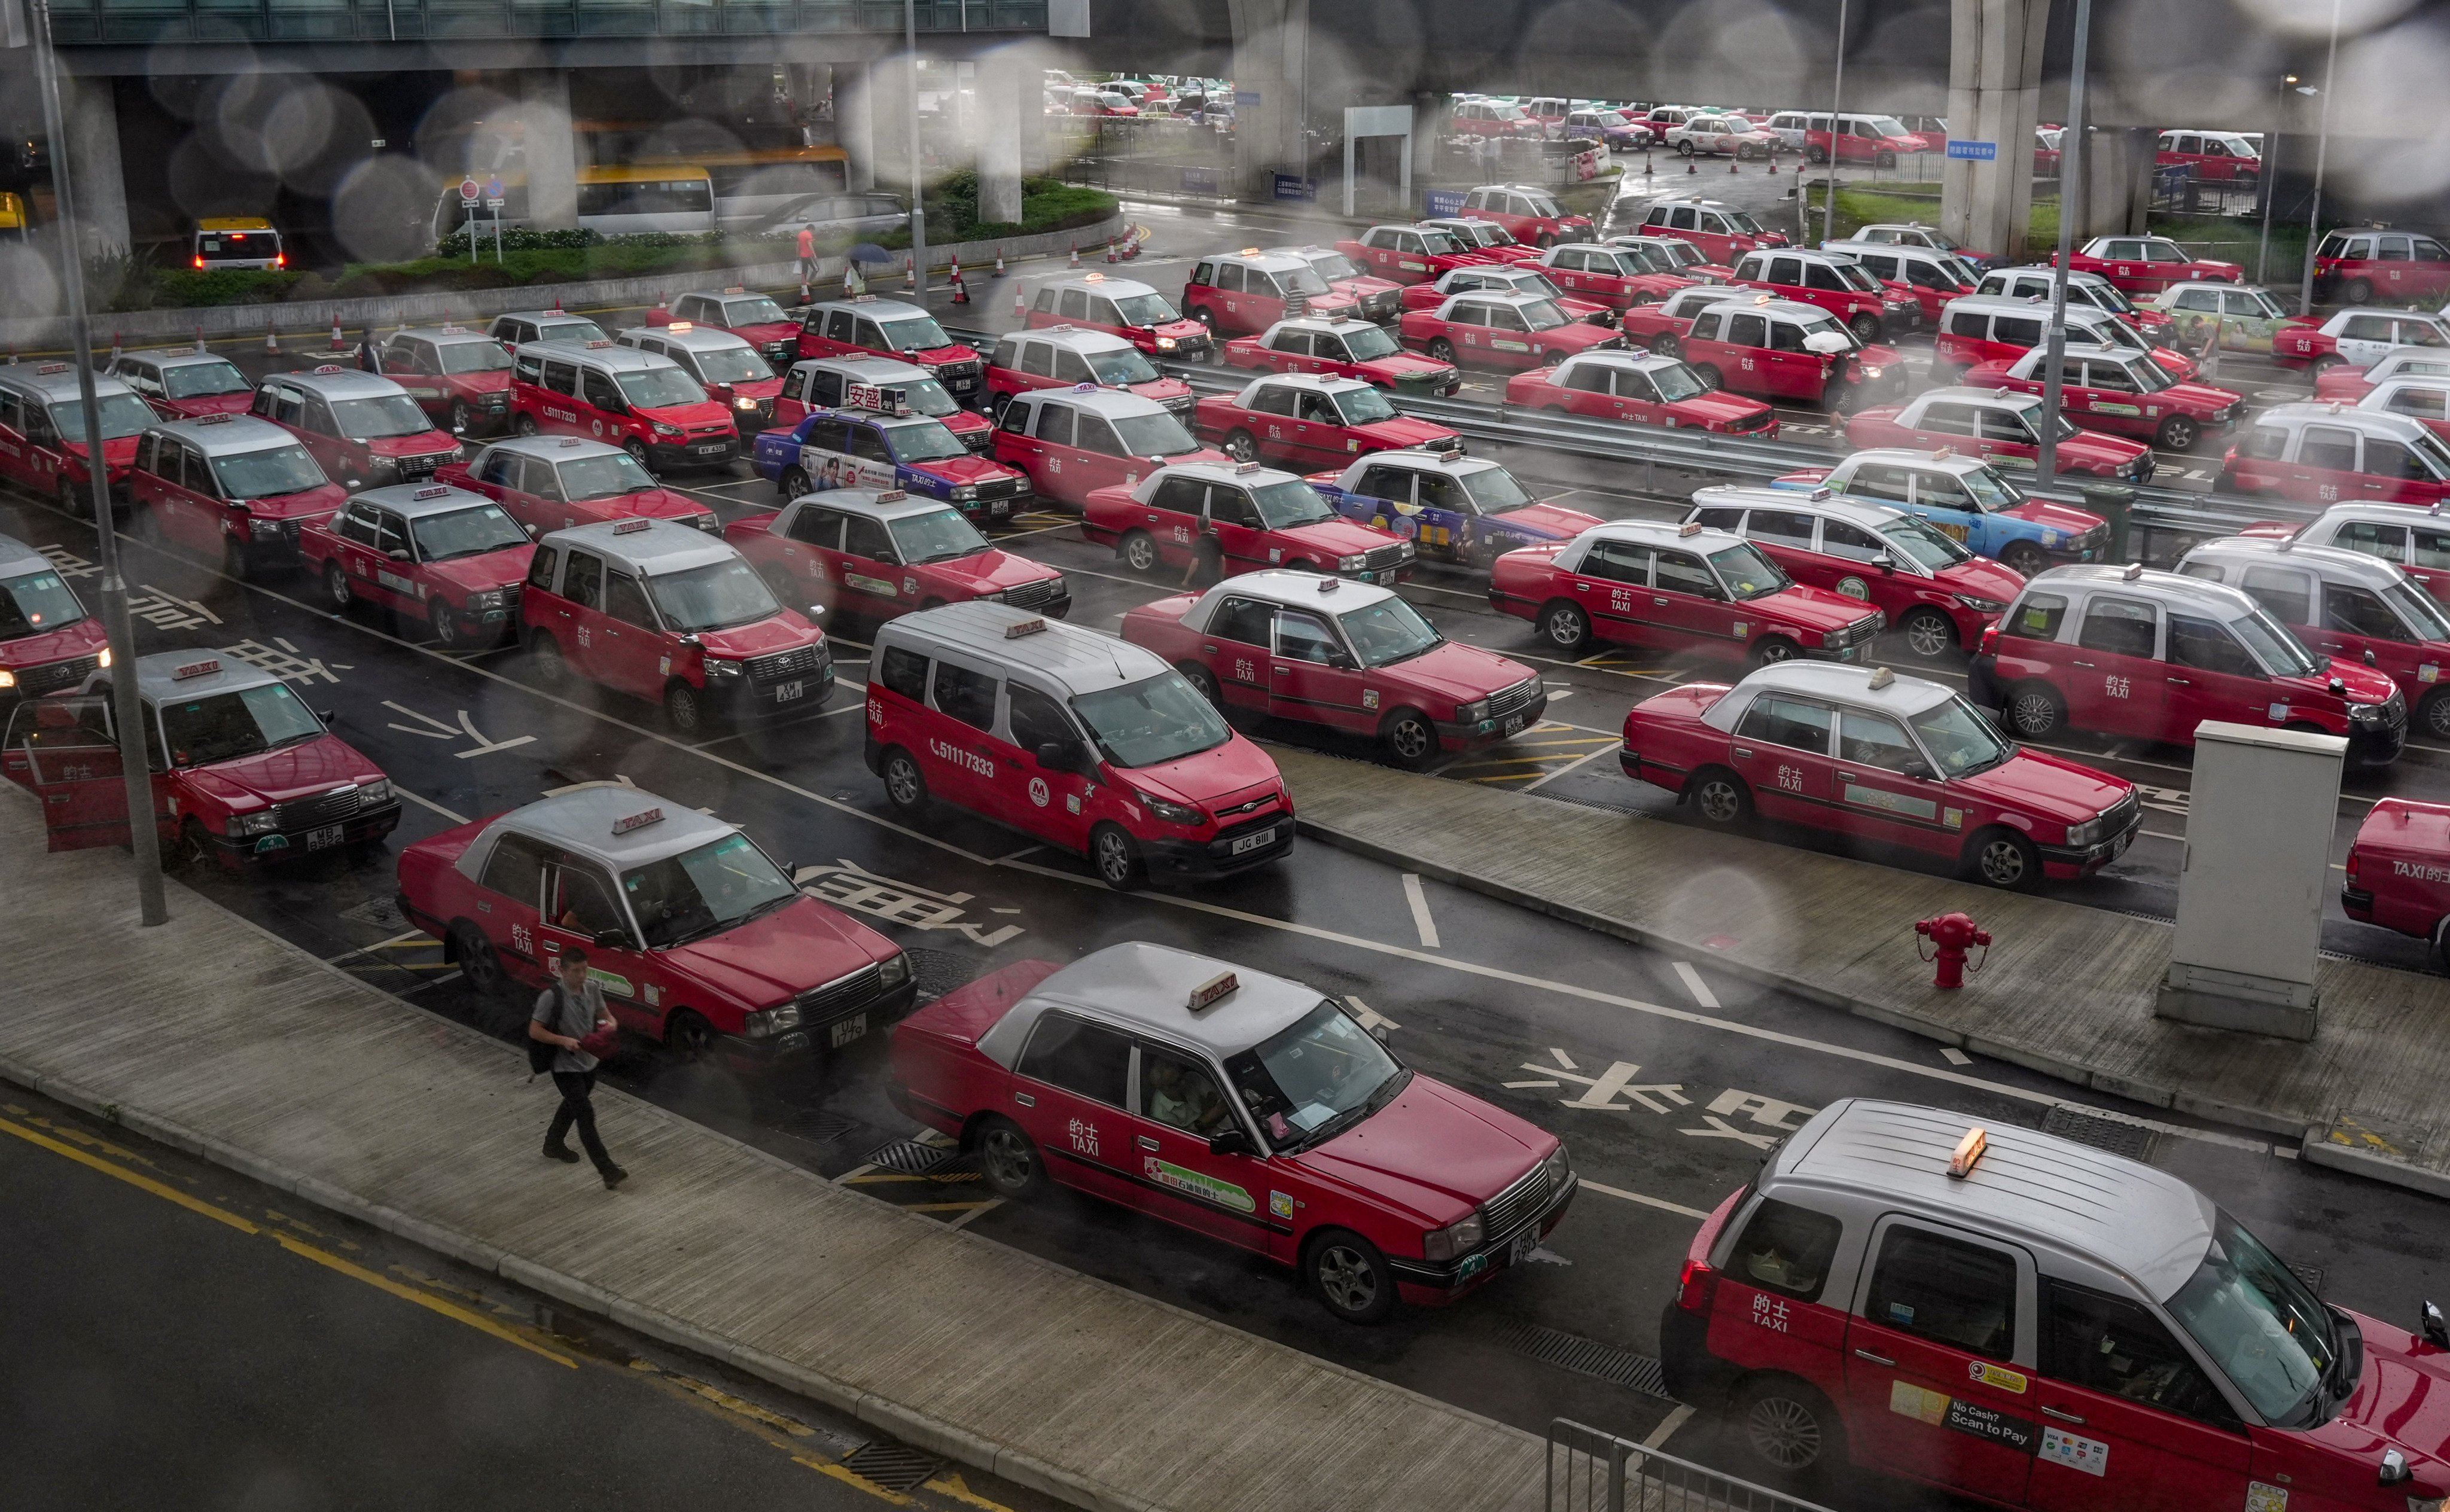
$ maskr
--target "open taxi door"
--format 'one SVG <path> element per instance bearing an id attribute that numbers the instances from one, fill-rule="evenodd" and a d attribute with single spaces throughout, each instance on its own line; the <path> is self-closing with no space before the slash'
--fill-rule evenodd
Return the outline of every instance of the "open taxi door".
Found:
<path id="1" fill-rule="evenodd" d="M 122 755 L 111 733 L 107 696 L 82 695 L 25 700 L 11 713 L 5 738 L 0 740 L 0 771 L 35 794 L 41 804 L 49 851 L 53 852 L 131 843 Z"/>

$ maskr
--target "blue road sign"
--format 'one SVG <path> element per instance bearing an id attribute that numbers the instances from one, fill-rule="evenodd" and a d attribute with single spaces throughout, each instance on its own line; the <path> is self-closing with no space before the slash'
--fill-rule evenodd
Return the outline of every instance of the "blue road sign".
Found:
<path id="1" fill-rule="evenodd" d="M 1952 140 L 1947 141 L 1945 154 L 1948 159 L 1989 162 L 1997 160 L 1997 144 L 1992 141 Z"/>
<path id="2" fill-rule="evenodd" d="M 498 176 L 490 176 L 485 188 L 486 199 L 499 200 L 504 197 L 504 186 Z"/>
<path id="3" fill-rule="evenodd" d="M 1429 219 L 1457 218 L 1463 209 L 1467 192 L 1462 190 L 1433 190 L 1425 192 L 1425 208 Z"/>

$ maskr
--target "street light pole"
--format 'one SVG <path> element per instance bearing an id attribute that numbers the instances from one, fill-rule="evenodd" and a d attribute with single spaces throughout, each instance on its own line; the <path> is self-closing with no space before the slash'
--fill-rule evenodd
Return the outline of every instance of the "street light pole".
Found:
<path id="1" fill-rule="evenodd" d="M 2057 243 L 2051 283 L 2051 316 L 2047 337 L 2041 436 L 2037 460 L 2037 483 L 2047 488 L 2055 481 L 2056 439 L 2061 421 L 2062 376 L 2066 339 L 2065 317 L 2074 220 L 2081 211 L 2087 183 L 2086 157 L 2085 91 L 2091 0 L 2078 0 L 2070 83 L 2070 118 L 2063 140 L 2061 189 Z"/>
<path id="2" fill-rule="evenodd" d="M 2298 85 L 2298 75 L 2288 74 L 2284 77 L 2267 149 L 2264 154 L 2259 170 L 2261 176 L 2264 202 L 2258 257 L 2256 284 L 2263 285 L 2266 280 L 2268 249 L 2273 205 L 2277 190 L 2276 161 L 2281 143 L 2285 113 L 2285 100 L 2290 89 Z"/>
<path id="3" fill-rule="evenodd" d="M 1849 0 L 1839 0 L 1839 7 L 1835 51 L 1832 105 L 1824 209 L 1824 241 L 1834 240 L 1835 197 L 1837 192 L 1839 128 L 1838 117 L 1842 99 L 1843 62 Z"/>
<path id="4" fill-rule="evenodd" d="M 2320 235 L 2319 222 L 2323 182 L 2326 160 L 2328 121 L 2333 98 L 2342 0 L 2333 0 L 2324 82 L 2320 90 L 2322 98 L 2318 140 L 2318 150 L 2308 223 L 2308 237 L 2303 260 L 2300 315 L 2308 315 L 2311 311 L 2315 256 Z"/>
<path id="5" fill-rule="evenodd" d="M 92 346 L 51 24 L 49 0 L 30 0 L 33 48 L 54 186 L 62 292 L 67 305 L 83 420 L 90 501 L 97 526 L 100 597 L 111 669 L 112 718 L 121 746 L 126 805 L 143 925 L 155 926 L 168 921 L 159 844 L 137 681 L 135 650 L 126 581 L 120 565 L 94 375 Z"/>
<path id="6" fill-rule="evenodd" d="M 928 277 L 924 202 L 924 166 L 922 156 L 919 104 L 919 79 L 915 39 L 915 0 L 904 0 L 905 44 L 908 65 L 907 117 L 912 202 L 910 223 L 914 281 L 913 299 L 924 307 Z"/>

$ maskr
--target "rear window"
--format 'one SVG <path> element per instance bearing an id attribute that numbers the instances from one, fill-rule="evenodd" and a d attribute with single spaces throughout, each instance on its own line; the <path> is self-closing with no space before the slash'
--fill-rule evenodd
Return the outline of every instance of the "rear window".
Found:
<path id="1" fill-rule="evenodd" d="M 1764 1198 L 1747 1224 L 1730 1260 L 1727 1273 L 1744 1284 L 1804 1302 L 1818 1299 L 1843 1230 L 1838 1218 L 1776 1199 Z"/>
<path id="2" fill-rule="evenodd" d="M 2051 593 L 2033 592 L 2025 595 L 2003 625 L 2009 635 L 2046 641 L 2056 641 L 2069 603 L 2064 596 Z"/>

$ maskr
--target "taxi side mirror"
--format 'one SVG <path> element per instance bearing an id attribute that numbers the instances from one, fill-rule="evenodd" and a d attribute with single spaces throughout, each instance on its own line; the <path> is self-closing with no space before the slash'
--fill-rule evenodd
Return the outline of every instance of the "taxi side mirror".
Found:
<path id="1" fill-rule="evenodd" d="M 2439 1347 L 2450 1349 L 2450 1323 L 2445 1323 L 2441 1309 L 2429 1299 L 2422 1306 L 2421 1330 L 2427 1342 Z"/>
<path id="2" fill-rule="evenodd" d="M 1894 557 L 1888 553 L 1883 552 L 1875 558 L 1876 564 L 1883 573 L 1894 573 L 1896 569 Z"/>
<path id="3" fill-rule="evenodd" d="M 1934 779 L 1934 774 L 1929 765 L 1917 760 L 1908 760 L 1899 768 L 1901 775 L 1915 780 L 1929 781 Z"/>
<path id="4" fill-rule="evenodd" d="M 1256 1155 L 1257 1152 L 1247 1132 L 1236 1125 L 1212 1137 L 1209 1142 L 1209 1153 L 1215 1155 L 1237 1154 Z"/>
<path id="5" fill-rule="evenodd" d="M 1075 742 L 1043 742 L 1038 746 L 1034 754 L 1039 766 L 1049 771 L 1080 773 L 1084 765 L 1084 754 Z"/>
<path id="6" fill-rule="evenodd" d="M 2377 1483 L 2382 1486 L 2394 1486 L 2411 1480 L 2412 1474 L 2402 1451 L 2394 1447 L 2384 1451 L 2377 1475 Z"/>
<path id="7" fill-rule="evenodd" d="M 410 554 L 405 549 L 391 549 L 385 553 L 388 559 L 397 562 L 404 562 L 410 560 Z"/>
<path id="8" fill-rule="evenodd" d="M 617 928 L 598 930 L 592 936 L 591 944 L 596 948 L 627 948 L 631 942 L 625 932 Z"/>

